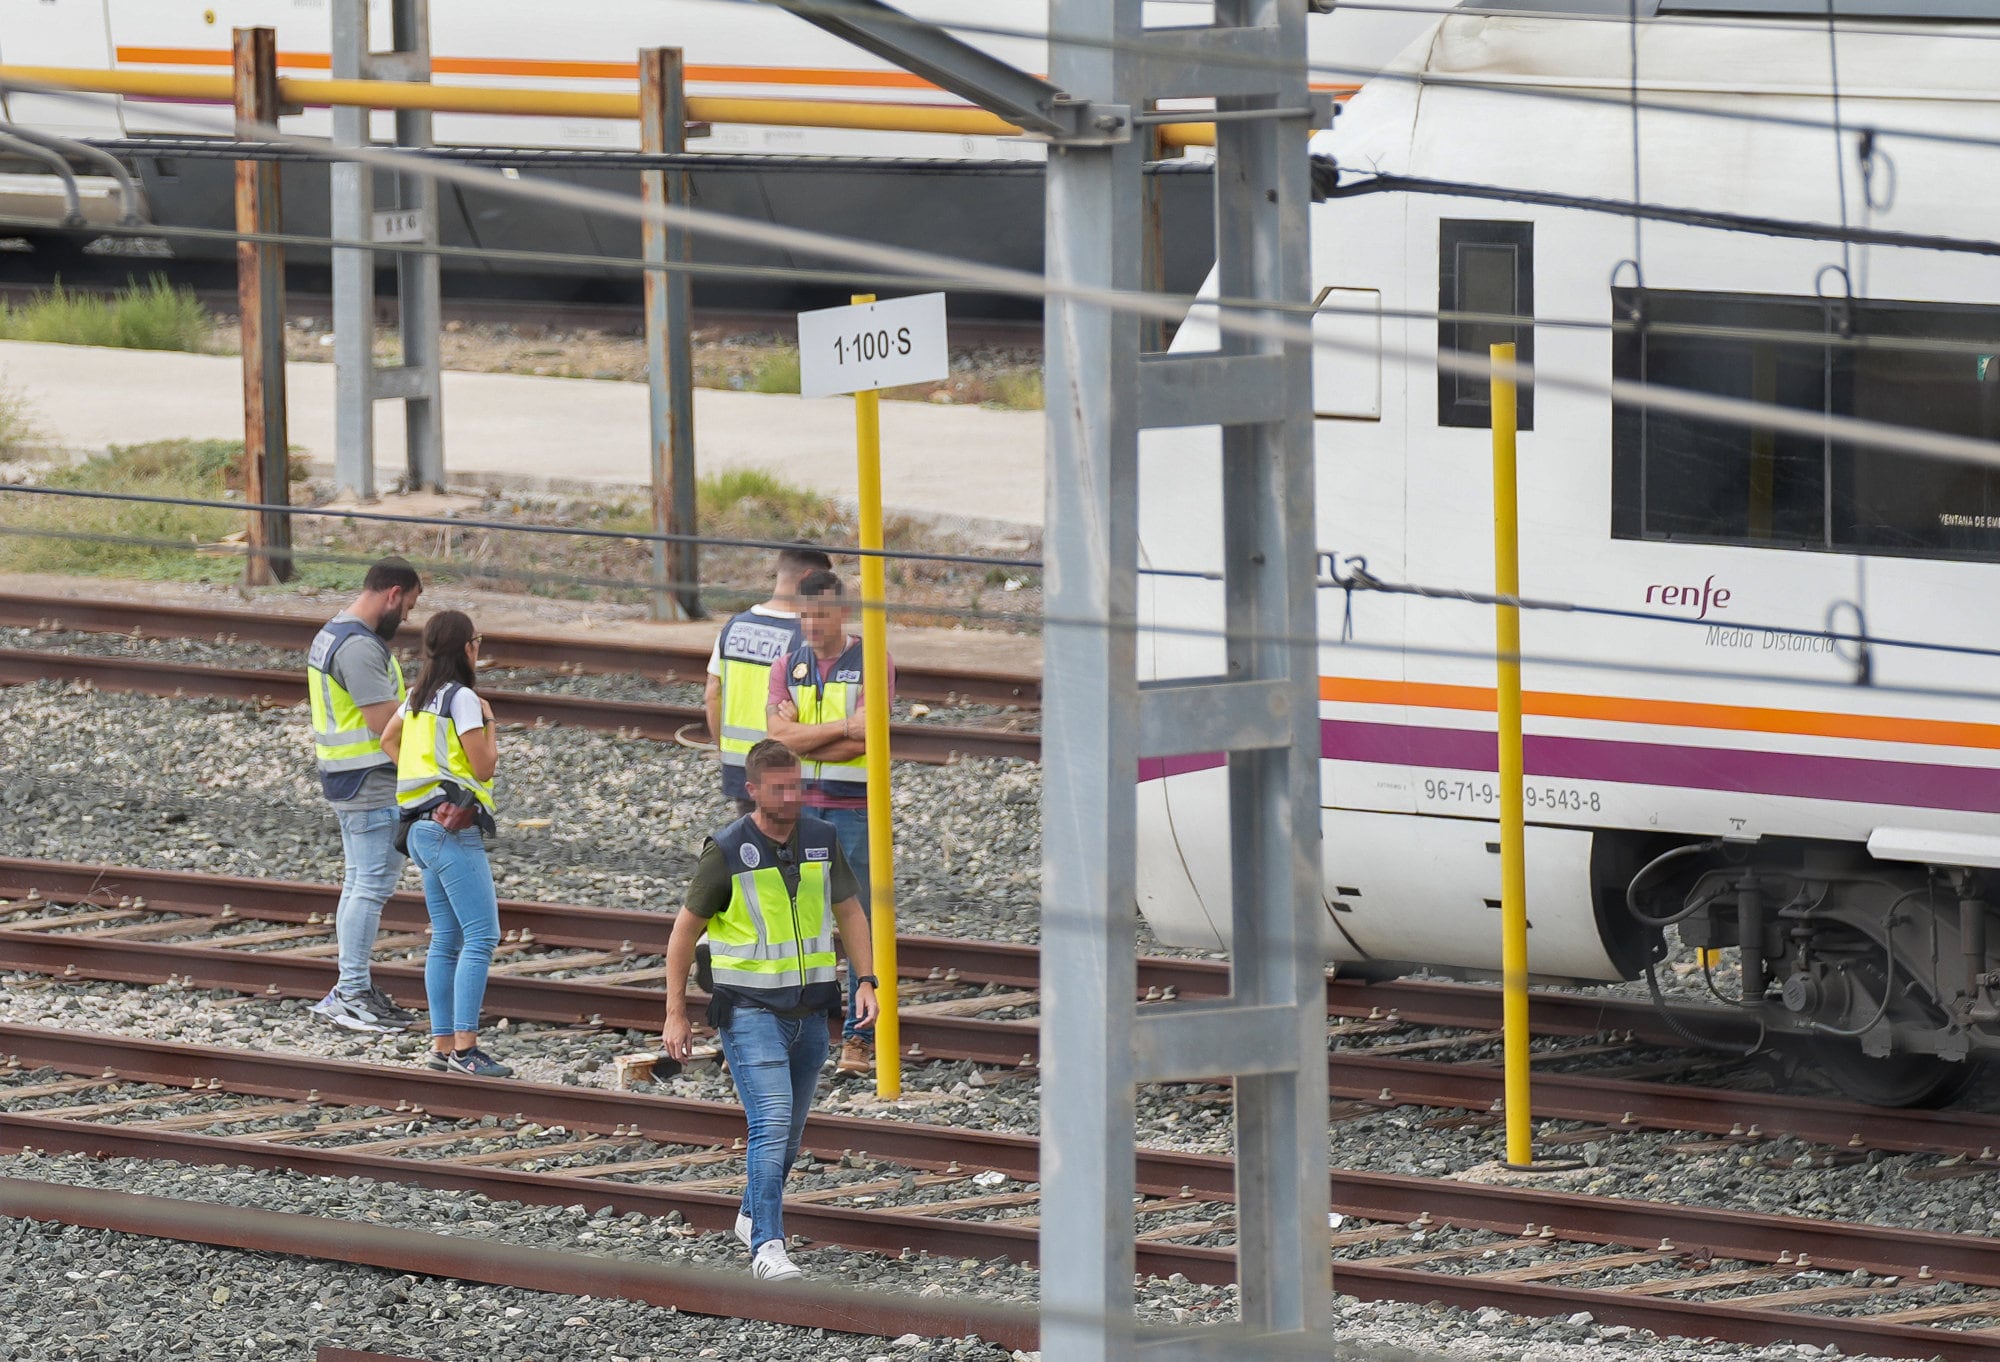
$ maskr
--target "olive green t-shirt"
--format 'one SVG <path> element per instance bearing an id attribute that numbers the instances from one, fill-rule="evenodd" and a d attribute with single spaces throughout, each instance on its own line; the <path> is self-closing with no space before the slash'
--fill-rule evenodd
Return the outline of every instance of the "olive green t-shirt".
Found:
<path id="1" fill-rule="evenodd" d="M 695 875 L 684 903 L 689 910 L 704 918 L 711 918 L 729 906 L 732 890 L 725 857 L 720 847 L 712 839 L 703 846 Z M 860 895 L 858 882 L 837 841 L 834 845 L 829 877 L 829 906 Z M 794 854 L 790 864 L 780 863 L 779 868 L 792 892 L 796 893 L 798 856 Z M 796 826 L 786 846 L 795 853 L 799 850 L 799 831 Z"/>

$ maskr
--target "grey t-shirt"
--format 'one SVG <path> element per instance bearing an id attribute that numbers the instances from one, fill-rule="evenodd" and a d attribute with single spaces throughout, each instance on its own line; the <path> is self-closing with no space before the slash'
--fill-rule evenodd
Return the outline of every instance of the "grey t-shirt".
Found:
<path id="1" fill-rule="evenodd" d="M 357 706 L 363 707 L 399 699 L 388 647 L 372 633 L 352 638 L 336 651 L 330 671 L 334 680 L 348 692 Z M 396 775 L 393 763 L 366 770 L 355 792 L 349 798 L 329 800 L 336 811 L 366 812 L 396 805 Z M 351 613 L 344 611 L 330 623 L 359 622 Z"/>

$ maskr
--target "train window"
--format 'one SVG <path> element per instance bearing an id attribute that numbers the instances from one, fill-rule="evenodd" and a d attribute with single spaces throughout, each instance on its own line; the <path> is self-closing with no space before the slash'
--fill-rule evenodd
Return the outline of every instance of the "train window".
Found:
<path id="1" fill-rule="evenodd" d="M 1523 321 L 1485 320 L 1439 321 L 1439 352 L 1454 351 L 1485 358 L 1493 344 L 1515 342 L 1520 363 L 1533 362 L 1533 224 L 1527 221 L 1440 220 L 1439 311 L 1444 314 L 1482 314 L 1491 318 L 1517 318 Z M 1438 417 L 1440 426 L 1488 428 L 1491 423 L 1489 379 L 1485 376 L 1447 372 L 1440 367 Z M 1518 393 L 1518 429 L 1533 430 L 1533 390 L 1524 385 Z"/>
<path id="2" fill-rule="evenodd" d="M 1685 540 L 1800 549 L 2000 560 L 2000 471 L 1909 456 L 1841 441 L 1620 406 L 1614 414 L 1613 532 L 1616 537 Z M 1752 296 L 1617 289 L 1612 296 L 1618 317 L 1639 306 L 1643 324 L 1620 333 L 1613 349 L 1618 378 L 1991 440 L 2000 437 L 2000 308 Z"/>

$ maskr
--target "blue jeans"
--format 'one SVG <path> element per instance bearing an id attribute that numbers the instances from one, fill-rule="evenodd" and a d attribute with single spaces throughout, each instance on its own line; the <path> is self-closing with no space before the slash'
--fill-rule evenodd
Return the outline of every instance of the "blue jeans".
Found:
<path id="1" fill-rule="evenodd" d="M 496 892 L 480 829 L 471 827 L 453 834 L 426 817 L 412 824 L 408 841 L 411 859 L 421 871 L 432 931 L 424 972 L 432 1036 L 477 1030 L 492 955 L 500 940 Z"/>
<path id="2" fill-rule="evenodd" d="M 718 1036 L 747 1117 L 747 1183 L 740 1211 L 752 1219 L 752 1250 L 771 1240 L 783 1241 L 782 1199 L 785 1182 L 799 1152 L 802 1135 L 828 1049 L 826 1015 L 818 1012 L 802 1018 L 787 1018 L 754 1006 L 737 1005 Z"/>
<path id="3" fill-rule="evenodd" d="M 833 825 L 843 854 L 858 882 L 864 917 L 869 917 L 871 906 L 870 861 L 867 810 L 858 808 L 819 808 L 808 811 Z M 873 1027 L 857 1028 L 852 976 L 856 973 L 850 959 L 848 963 L 849 983 L 846 994 L 845 1015 L 842 1034 L 844 1040 L 858 1038 L 873 1040 Z"/>
<path id="4" fill-rule="evenodd" d="M 337 812 L 345 865 L 342 892 L 336 910 L 336 937 L 338 945 L 338 989 L 355 994 L 372 988 L 370 961 L 384 904 L 396 888 L 406 860 L 393 846 L 400 815 L 394 805 L 383 809 Z"/>

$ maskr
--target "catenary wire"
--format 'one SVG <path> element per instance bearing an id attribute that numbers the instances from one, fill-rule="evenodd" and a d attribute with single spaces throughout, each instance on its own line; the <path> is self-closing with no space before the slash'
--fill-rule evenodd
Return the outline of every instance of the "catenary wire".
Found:
<path id="1" fill-rule="evenodd" d="M 1190 315 L 1184 297 L 1048 280 L 1034 273 L 906 248 L 864 242 L 811 230 L 743 219 L 681 205 L 643 203 L 628 195 L 557 182 L 513 180 L 469 167 L 412 161 L 399 152 L 375 147 L 333 147 L 317 140 L 291 136 L 270 125 L 241 124 L 240 133 L 314 150 L 329 160 L 345 160 L 550 203 L 668 225 L 696 235 L 716 236 L 902 272 L 924 272 L 958 279 L 964 287 L 1110 309 L 1179 324 Z M 1439 368 L 1477 378 L 1502 377 L 1551 389 L 1611 398 L 1642 408 L 1825 439 L 1830 437 L 1911 454 L 2000 467 L 2000 444 L 1834 414 L 1810 416 L 1773 404 L 1633 383 L 1539 372 L 1529 365 L 1496 365 L 1488 359 L 1445 352 L 1436 357 Z M 1201 299 L 1193 307 L 1209 325 L 1244 336 L 1286 344 L 1374 354 L 1373 348 L 1344 338 L 1314 335 L 1312 328 L 1271 315 L 1273 307 L 1252 300 Z"/>
<path id="2" fill-rule="evenodd" d="M 494 188 L 501 192 L 601 208 L 618 214 L 680 223 L 691 232 L 739 235 L 784 247 L 879 263 L 890 269 L 933 268 L 944 274 L 959 272 L 1004 291 L 1067 298 L 1179 321 L 1176 304 L 1164 298 L 1122 290 L 1052 284 L 1035 275 L 769 224 L 749 222 L 687 208 L 640 204 L 626 196 L 569 185 L 525 183 L 453 165 L 412 166 L 401 154 L 373 148 L 334 149 L 306 139 L 290 138 L 268 125 L 245 125 L 244 131 L 311 149 L 331 159 L 349 159 L 397 170 Z M 1511 366 L 1515 380 L 1626 401 L 1632 405 L 1827 438 L 1834 435 L 1904 452 L 2000 467 L 2000 448 L 1988 442 L 1823 413 L 1811 416 L 1772 404 L 1654 387 L 1613 378 L 1611 382 L 1535 373 L 1527 366 Z M 1310 334 L 1310 330 L 1265 317 L 1233 317 L 1212 301 L 1198 305 L 1214 326 L 1290 342 L 1359 350 L 1373 348 Z M 1439 367 L 1480 377 L 1508 370 L 1485 359 L 1446 352 L 1438 356 Z"/>
<path id="3" fill-rule="evenodd" d="M 1730 628 L 1758 634 L 1823 637 L 1832 641 L 1978 657 L 2000 658 L 2000 648 L 1793 626 L 1697 620 L 1665 613 L 1487 592 L 1478 589 L 1385 581 L 1368 573 L 1364 559 L 1321 552 L 1320 560 L 1339 558 L 1334 575 L 1315 579 L 1319 589 L 1401 595 L 1426 599 L 1685 626 Z M 247 513 L 294 513 L 335 520 L 359 520 L 456 531 L 519 532 L 572 536 L 628 544 L 663 542 L 776 551 L 797 546 L 793 540 L 759 540 L 373 512 L 332 508 L 300 508 L 277 504 L 11 485 L 0 491 Z M 480 577 L 554 585 L 591 586 L 623 591 L 659 590 L 660 582 L 452 559 L 421 559 L 419 566 L 439 577 Z M 1044 560 L 936 553 L 910 550 L 871 550 L 814 544 L 831 555 L 992 567 L 1036 574 L 1044 569 Z M 189 553 L 200 547 L 168 539 L 0 525 L 0 536 L 113 544 Z M 888 614 L 957 615 L 966 620 L 1022 623 L 1037 618 L 1021 611 L 993 612 L 914 603 L 885 602 L 882 607 Z M 281 550 L 267 547 L 255 551 L 260 557 L 365 566 L 381 555 L 296 547 Z M 1141 573 L 1160 577 L 1221 583 L 1220 570 L 1140 567 Z M 665 589 L 694 591 L 704 595 L 736 596 L 755 587 L 668 582 Z M 872 609 L 856 600 L 855 609 Z M 1339 567 L 1354 569 L 1340 576 Z"/>
<path id="4" fill-rule="evenodd" d="M 437 255 L 445 258 L 672 273 L 826 284 L 950 288 L 961 282 L 956 278 L 894 274 L 874 275 L 791 266 L 644 261 L 637 258 L 417 243 L 387 243 L 285 232 L 257 232 L 157 225 L 74 228 L 72 233 L 117 238 L 173 237 L 319 249 L 356 248 L 398 255 Z M 1372 175 L 1324 192 L 1327 198 L 1401 192 L 1475 198 L 1643 217 L 1664 222 L 1789 239 L 1855 242 L 1913 249 L 2000 255 L 2000 242 L 1861 229 L 1847 233 L 1803 221 L 1755 217 L 1484 184 L 1392 175 Z M 1621 332 L 1639 329 L 1629 317 L 1588 318 L 1489 313 L 1400 307 L 1368 308 L 1289 302 L 1262 304 L 1246 299 L 1201 299 L 1201 304 L 1297 315 L 1348 315 L 1467 324 L 1516 325 Z M 1808 330 L 1647 322 L 1644 329 L 1657 333 L 1820 347 L 1984 354 L 1993 346 L 1976 341 L 1829 333 Z M 0 227 L 43 228 L 48 224 L 39 219 L 0 216 Z M 286 149 L 280 159 L 324 163 L 325 156 Z M 225 141 L 215 145 L 215 159 L 230 159 Z M 1189 301 L 1188 295 L 1158 295 Z"/>
<path id="5" fill-rule="evenodd" d="M 959 19 L 935 21 L 890 10 L 860 9 L 831 0 L 783 0 L 782 9 L 837 18 L 859 15 L 875 22 L 1103 51 L 1143 57 L 1156 54 L 1156 46 L 1145 38 L 1108 38 L 1090 34 L 1014 27 Z M 1627 97 L 1621 89 L 1598 95 L 1585 93 L 1574 78 L 1563 88 L 1529 88 L 1512 81 L 1442 76 L 1430 72 L 1353 66 L 1306 58 L 1307 75 L 1335 76 L 1357 81 L 1475 90 L 1499 95 L 1623 109 Z M 1705 106 L 1653 100 L 1642 104 L 1647 111 L 1828 132 L 1828 122 L 1803 116 Z M 1875 125 L 1871 129 L 1877 136 L 2000 149 L 2000 137 Z M 1202 60 L 1218 66 L 1285 73 L 1297 70 L 1291 63 L 1244 52 L 1204 52 Z M 1525 10 L 1490 9 L 1467 12 L 1466 17 L 1523 20 L 1564 19 L 1568 15 L 1547 15 Z M 1817 16 L 1804 14 L 1743 26 L 1765 31 L 1796 30 Z M 704 0 L 708 3 L 763 10 L 769 8 L 773 0 Z M 1444 22 L 1461 16 L 1458 9 L 1422 10 Z M 1941 36 L 1917 30 L 1898 30 L 1889 36 Z M 1625 23 L 1623 13 L 1588 17 Z M 1807 92 L 1786 91 L 1788 98 Z"/>

